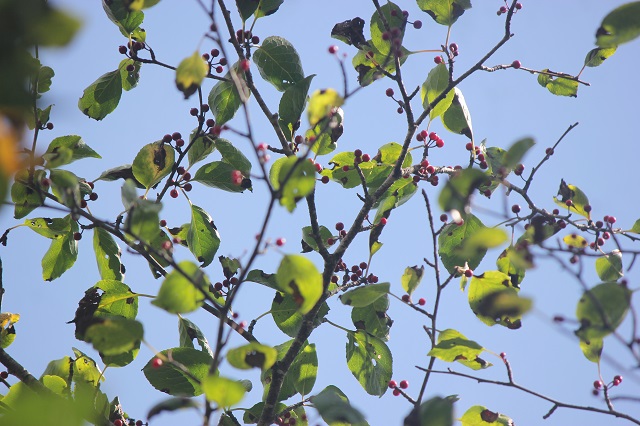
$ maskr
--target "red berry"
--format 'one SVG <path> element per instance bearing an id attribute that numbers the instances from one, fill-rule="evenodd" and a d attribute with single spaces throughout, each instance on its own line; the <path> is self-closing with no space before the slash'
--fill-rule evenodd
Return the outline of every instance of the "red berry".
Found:
<path id="1" fill-rule="evenodd" d="M 518 60 L 514 60 L 511 65 L 514 69 L 519 69 L 521 66 L 521 62 Z"/>
<path id="2" fill-rule="evenodd" d="M 457 52 L 458 50 L 458 45 L 455 43 L 451 43 L 449 47 L 452 52 Z"/>
<path id="3" fill-rule="evenodd" d="M 572 200 L 570 199 L 569 199 L 565 201 L 566 206 L 571 207 L 573 204 Z"/>
<path id="4" fill-rule="evenodd" d="M 246 72 L 249 71 L 250 67 L 250 61 L 247 59 L 242 59 L 240 63 L 240 66 L 242 70 Z"/>
<path id="5" fill-rule="evenodd" d="M 471 151 L 473 150 L 474 146 L 472 142 L 468 142 L 465 146 L 466 150 Z"/>
<path id="6" fill-rule="evenodd" d="M 444 223 L 446 223 L 448 220 L 448 216 L 444 213 L 440 215 L 440 220 Z"/>
<path id="7" fill-rule="evenodd" d="M 407 389 L 409 386 L 409 382 L 406 380 L 402 380 L 399 384 L 400 388 L 405 389 Z"/>
<path id="8" fill-rule="evenodd" d="M 617 386 L 622 382 L 623 378 L 621 375 L 616 375 L 613 380 L 613 385 L 616 386 Z"/>
<path id="9" fill-rule="evenodd" d="M 286 239 L 281 237 L 276 240 L 276 245 L 280 247 L 281 247 L 286 243 Z"/>
<path id="10" fill-rule="evenodd" d="M 402 107 L 398 107 L 397 109 L 397 113 L 400 114 L 402 114 L 404 111 Z"/>
<path id="11" fill-rule="evenodd" d="M 152 364 L 152 368 L 156 369 L 162 366 L 163 364 L 163 360 L 157 357 L 153 359 Z"/>
<path id="12" fill-rule="evenodd" d="M 163 219 L 161 221 L 160 219 L 159 225 L 160 223 L 160 227 L 166 227 L 167 225 L 167 221 Z"/>
<path id="13" fill-rule="evenodd" d="M 192 189 L 192 184 L 190 183 L 186 183 L 183 187 L 183 188 L 186 192 L 190 192 Z"/>
<path id="14" fill-rule="evenodd" d="M 501 352 L 499 356 L 504 360 L 505 359 L 506 359 L 507 354 L 505 352 Z"/>
<path id="15" fill-rule="evenodd" d="M 614 224 L 616 222 L 616 218 L 613 216 L 609 216 L 607 222 L 610 224 Z"/>
<path id="16" fill-rule="evenodd" d="M 231 179 L 233 184 L 238 185 L 240 185 L 242 182 L 243 176 L 242 178 L 242 173 L 238 170 L 234 170 L 231 174 Z"/>
<path id="17" fill-rule="evenodd" d="M 545 151 L 546 155 L 550 156 L 554 154 L 554 149 L 552 148 L 547 148 Z"/>
<path id="18" fill-rule="evenodd" d="M 257 36 L 252 36 L 251 39 L 251 43 L 255 45 L 260 43 L 260 38 Z"/>
<path id="19" fill-rule="evenodd" d="M 394 396 L 399 396 L 401 393 L 399 389 L 397 388 L 393 389 L 393 392 L 392 392 Z"/>
<path id="20" fill-rule="evenodd" d="M 421 297 L 418 301 L 418 305 L 423 306 L 426 304 L 426 299 L 422 298 Z"/>
<path id="21" fill-rule="evenodd" d="M 170 196 L 173 198 L 177 198 L 179 194 L 177 190 L 175 188 L 170 191 Z"/>
<path id="22" fill-rule="evenodd" d="M 410 296 L 407 294 L 403 294 L 401 298 L 403 302 L 408 303 L 410 300 Z"/>
<path id="23" fill-rule="evenodd" d="M 172 140 L 177 141 L 177 140 L 182 138 L 181 133 L 179 132 L 174 132 L 171 136 Z"/>
<path id="24" fill-rule="evenodd" d="M 427 173 L 431 174 L 435 173 L 435 167 L 432 165 L 430 165 L 426 167 L 426 169 Z"/>
<path id="25" fill-rule="evenodd" d="M 557 215 L 559 214 L 559 209 L 555 208 L 557 209 L 553 209 L 552 214 Z"/>
<path id="26" fill-rule="evenodd" d="M 123 426 L 123 423 L 121 419 L 118 419 L 114 420 L 113 424 L 115 425 L 113 426 Z"/>
<path id="27" fill-rule="evenodd" d="M 517 204 L 513 205 L 511 209 L 513 213 L 517 214 L 521 211 L 521 207 Z"/>
<path id="28" fill-rule="evenodd" d="M 390 380 L 388 384 L 388 387 L 392 389 L 396 388 L 397 386 L 397 382 L 394 380 Z"/>
<path id="29" fill-rule="evenodd" d="M 181 139 L 176 140 L 175 142 L 177 147 L 181 147 L 184 146 L 185 142 L 184 140 L 180 138 Z"/>
<path id="30" fill-rule="evenodd" d="M 602 388 L 603 384 L 602 381 L 598 380 L 597 380 L 593 382 L 593 386 L 595 390 Z"/>
<path id="31" fill-rule="evenodd" d="M 195 107 L 190 109 L 190 115 L 195 116 L 197 116 L 199 112 L 197 108 L 196 109 Z"/>
<path id="32" fill-rule="evenodd" d="M 592 207 L 588 204 L 583 207 L 583 208 L 585 212 L 590 213 L 592 211 Z"/>
<path id="33" fill-rule="evenodd" d="M 438 138 L 438 137 L 437 133 L 433 132 L 432 132 L 428 134 L 430 140 L 437 140 Z"/>
<path id="34" fill-rule="evenodd" d="M 170 241 L 166 240 L 162 242 L 162 247 L 164 250 L 168 250 L 171 249 L 172 246 Z"/>
<path id="35" fill-rule="evenodd" d="M 344 224 L 341 222 L 337 222 L 335 226 L 336 230 L 340 231 L 344 229 Z"/>
<path id="36" fill-rule="evenodd" d="M 126 54 L 127 52 L 127 47 L 123 45 L 119 46 L 118 50 L 120 54 Z"/>
<path id="37" fill-rule="evenodd" d="M 422 26 L 422 22 L 420 20 L 416 20 L 413 24 L 414 28 L 416 29 L 420 29 Z"/>
<path id="38" fill-rule="evenodd" d="M 434 57 L 434 62 L 439 65 L 439 64 L 443 63 L 443 58 L 441 56 L 438 56 Z"/>
<path id="39" fill-rule="evenodd" d="M 142 420 L 137 420 L 135 424 L 137 426 L 143 426 L 143 424 Z"/>
<path id="40" fill-rule="evenodd" d="M 328 52 L 331 54 L 335 54 L 337 53 L 339 49 L 338 46 L 334 45 L 332 45 L 328 48 Z"/>
<path id="41" fill-rule="evenodd" d="M 324 176 L 321 178 L 321 182 L 324 184 L 327 184 L 329 182 L 329 178 L 328 176 Z"/>
<path id="42" fill-rule="evenodd" d="M 442 139 L 438 138 L 436 141 L 436 145 L 438 148 L 442 148 L 444 145 L 444 141 Z"/>
<path id="43" fill-rule="evenodd" d="M 387 88 L 385 94 L 386 92 L 386 96 L 390 97 L 394 96 L 394 90 L 391 88 Z"/>
<path id="44" fill-rule="evenodd" d="M 369 154 L 363 154 L 361 158 L 362 160 L 362 162 L 369 162 L 370 160 L 371 159 Z"/>
<path id="45" fill-rule="evenodd" d="M 522 5 L 520 2 L 517 2 L 515 6 L 516 9 L 518 10 L 522 9 L 523 6 Z"/>
<path id="46" fill-rule="evenodd" d="M 74 240 L 78 241 L 81 240 L 82 236 L 83 235 L 79 232 L 75 232 L 73 235 Z"/>
<path id="47" fill-rule="evenodd" d="M 264 143 L 262 143 L 258 145 L 257 148 L 259 151 L 266 151 L 268 148 L 268 144 Z"/>
<path id="48" fill-rule="evenodd" d="M 508 7 L 502 6 L 501 6 L 499 10 L 499 14 L 501 14 L 506 13 L 508 9 L 506 8 Z"/>
<path id="49" fill-rule="evenodd" d="M 0 378 L 4 380 L 6 380 L 8 378 L 9 374 L 7 371 L 4 371 L 0 372 Z"/>
<path id="50" fill-rule="evenodd" d="M 164 143 L 167 143 L 171 142 L 172 138 L 171 135 L 167 134 L 165 134 L 162 139 L 163 144 Z"/>
<path id="51" fill-rule="evenodd" d="M 52 130 L 54 127 L 53 123 L 49 122 L 46 124 L 46 128 L 49 130 Z"/>
<path id="52" fill-rule="evenodd" d="M 386 225 L 388 221 L 387 218 L 383 218 L 385 217 L 381 218 L 379 223 L 380 223 L 381 226 L 385 226 Z"/>
<path id="53" fill-rule="evenodd" d="M 362 151 L 360 149 L 356 149 L 354 152 L 354 154 L 356 158 L 360 158 L 362 155 Z"/>
<path id="54" fill-rule="evenodd" d="M 465 277 L 470 278 L 473 276 L 473 270 L 469 269 L 466 269 L 464 272 Z"/>
<path id="55" fill-rule="evenodd" d="M 344 172 L 348 172 L 349 171 L 349 167 L 348 165 L 344 165 L 342 168 L 342 169 Z"/>

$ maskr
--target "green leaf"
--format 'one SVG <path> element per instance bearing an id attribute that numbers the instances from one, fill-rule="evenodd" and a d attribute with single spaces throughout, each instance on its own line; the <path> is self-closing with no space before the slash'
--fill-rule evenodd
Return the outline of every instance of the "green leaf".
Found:
<path id="1" fill-rule="evenodd" d="M 242 400 L 246 391 L 241 382 L 211 374 L 203 378 L 201 386 L 207 400 L 216 403 L 220 407 L 230 407 L 235 405 Z"/>
<path id="2" fill-rule="evenodd" d="M 584 65 L 588 67 L 595 67 L 600 66 L 603 62 L 614 54 L 617 49 L 615 46 L 610 48 L 595 48 L 589 51 L 586 56 L 584 61 Z"/>
<path id="3" fill-rule="evenodd" d="M 202 270 L 194 263 L 187 261 L 182 261 L 178 265 L 190 279 L 187 278 L 176 270 L 171 271 L 165 278 L 157 296 L 151 303 L 171 313 L 186 313 L 191 312 L 199 308 L 204 303 L 204 296 L 203 292 L 208 288 L 208 281 Z"/>
<path id="4" fill-rule="evenodd" d="M 268 274 L 261 270 L 254 269 L 250 271 L 247 275 L 246 280 L 247 281 L 258 283 L 266 286 L 277 291 L 278 287 L 276 281 L 276 274 Z"/>
<path id="5" fill-rule="evenodd" d="M 271 347 L 254 342 L 249 343 L 249 344 L 229 350 L 226 357 L 229 364 L 236 368 L 245 370 L 253 368 L 261 368 L 263 371 L 269 369 L 276 362 L 277 356 L 277 350 Z"/>
<path id="6" fill-rule="evenodd" d="M 76 358 L 73 361 L 73 382 L 77 383 L 90 383 L 95 386 L 101 381 L 105 381 L 104 375 L 97 366 L 96 362 L 91 358 L 76 348 L 72 348 Z"/>
<path id="7" fill-rule="evenodd" d="M 101 228 L 95 228 L 93 236 L 93 245 L 99 272 L 102 279 L 123 280 L 125 268 L 121 261 L 121 250 L 111 235 L 105 230 Z"/>
<path id="8" fill-rule="evenodd" d="M 187 236 L 187 244 L 189 249 L 200 262 L 202 262 L 201 267 L 209 265 L 213 260 L 220 244 L 220 237 L 211 217 L 206 211 L 195 205 L 191 205 L 191 211 L 192 215 L 190 225 Z"/>
<path id="9" fill-rule="evenodd" d="M 464 240 L 458 250 L 457 255 L 466 258 L 470 258 L 480 252 L 485 252 L 490 248 L 498 247 L 508 240 L 508 235 L 503 229 L 483 227 L 478 230 Z"/>
<path id="10" fill-rule="evenodd" d="M 453 176 L 447 181 L 439 196 L 438 201 L 441 208 L 446 211 L 456 210 L 461 214 L 467 212 L 471 196 L 477 188 L 479 188 L 487 179 L 486 174 L 477 169 L 471 169 L 467 168 Z"/>
<path id="11" fill-rule="evenodd" d="M 307 114 L 310 127 L 313 127 L 323 119 L 329 117 L 334 114 L 337 108 L 343 105 L 344 101 L 336 90 L 330 88 L 328 89 L 317 90 L 311 95 L 307 109 Z"/>
<path id="12" fill-rule="evenodd" d="M 128 58 L 121 61 L 118 68 L 121 74 L 122 87 L 125 91 L 129 91 L 136 87 L 139 81 L 141 67 L 142 63 L 129 58 Z M 128 66 L 133 66 L 133 71 L 128 71 Z"/>
<path id="13" fill-rule="evenodd" d="M 190 166 L 204 159 L 215 150 L 215 139 L 211 136 L 207 134 L 202 133 L 196 137 L 195 133 L 196 129 L 190 134 L 190 142 L 191 140 L 190 148 L 187 154 L 188 160 Z"/>
<path id="14" fill-rule="evenodd" d="M 187 99 L 196 92 L 209 72 L 209 66 L 207 62 L 205 62 L 200 53 L 196 50 L 192 55 L 182 60 L 176 69 L 175 82 L 176 86 L 184 95 L 185 99 Z"/>
<path id="15" fill-rule="evenodd" d="M 294 377 L 293 371 L 297 358 L 293 362 L 290 368 L 285 375 L 282 386 L 278 395 L 278 401 L 286 400 L 297 393 L 295 386 L 295 383 L 298 377 Z M 273 373 L 271 368 L 270 370 L 263 371 L 261 375 L 261 381 L 264 387 L 263 394 L 263 401 L 267 396 L 269 391 L 272 375 Z M 290 340 L 274 347 L 278 352 L 277 360 L 281 361 L 289 350 L 294 340 Z M 302 353 L 309 342 L 305 342 L 303 347 L 300 349 Z"/>
<path id="16" fill-rule="evenodd" d="M 242 85 L 243 93 L 242 98 L 239 92 L 230 72 L 224 76 L 225 80 L 217 83 L 210 92 L 208 97 L 208 101 L 215 118 L 216 124 L 220 126 L 232 119 L 235 114 L 242 104 L 244 99 L 248 99 L 250 92 L 246 87 L 243 78 L 243 74 L 236 71 L 233 71 L 236 77 Z M 233 65 L 234 70 L 238 69 L 237 65 Z"/>
<path id="17" fill-rule="evenodd" d="M 78 232 L 79 228 L 75 221 L 70 221 L 71 231 L 58 238 L 52 240 L 50 247 L 42 259 L 42 276 L 45 281 L 51 281 L 59 277 L 65 272 L 72 267 L 76 260 L 78 255 L 78 243 L 74 237 L 75 232 Z"/>
<path id="18" fill-rule="evenodd" d="M 236 0 L 236 5 L 243 22 L 246 22 L 254 13 L 257 9 L 260 1 L 250 0 Z"/>
<path id="19" fill-rule="evenodd" d="M 132 235 L 138 240 L 148 243 L 158 238 L 158 234 L 160 230 L 159 223 L 159 213 L 163 206 L 145 199 L 136 198 L 132 200 L 132 204 L 127 208 L 129 212 L 125 221 L 125 230 Z M 128 186 L 123 185 L 123 190 Z"/>
<path id="20" fill-rule="evenodd" d="M 85 341 L 92 344 L 95 350 L 105 355 L 118 355 L 129 351 L 139 344 L 143 337 L 143 329 L 142 324 L 137 321 L 115 316 L 117 317 L 105 318 L 88 327 L 84 337 Z"/>
<path id="21" fill-rule="evenodd" d="M 296 255 L 286 255 L 282 260 L 277 271 L 276 280 L 279 289 L 284 292 L 293 296 L 296 303 L 301 314 L 307 314 L 315 305 L 322 295 L 323 289 L 322 276 L 311 261 L 304 256 Z"/>
<path id="22" fill-rule="evenodd" d="M 503 162 L 503 167 L 510 171 L 519 164 L 526 153 L 535 143 L 532 138 L 524 138 L 520 140 L 511 145 L 511 146 L 506 152 L 502 160 Z"/>
<path id="23" fill-rule="evenodd" d="M 78 103 L 78 107 L 85 115 L 96 120 L 102 120 L 109 114 L 115 110 L 119 103 L 122 92 L 122 80 L 120 70 L 115 70 L 104 74 L 84 90 L 83 94 Z"/>
<path id="24" fill-rule="evenodd" d="M 593 338 L 588 341 L 580 340 L 579 344 L 582 351 L 585 357 L 590 361 L 599 364 L 603 348 L 603 338 Z"/>
<path id="25" fill-rule="evenodd" d="M 199 408 L 200 405 L 194 400 L 190 398 L 184 397 L 177 397 L 173 398 L 167 399 L 153 406 L 149 411 L 147 415 L 147 420 L 150 420 L 154 417 L 162 412 L 166 411 L 171 412 L 176 411 L 181 409 L 192 408 Z"/>
<path id="26" fill-rule="evenodd" d="M 636 1 L 622 5 L 609 13 L 603 20 L 600 26 L 596 32 L 596 44 L 602 48 L 611 48 L 630 41 L 640 36 L 640 2 Z"/>
<path id="27" fill-rule="evenodd" d="M 243 417 L 243 422 L 246 424 L 255 424 L 257 423 L 264 408 L 264 402 L 259 402 L 244 412 Z M 274 411 L 275 413 L 279 413 L 283 411 L 287 408 L 287 405 L 279 402 L 275 404 Z M 306 426 L 304 422 L 302 426 Z M 299 425 L 299 422 L 295 423 Z"/>
<path id="28" fill-rule="evenodd" d="M 179 324 L 180 346 L 183 347 L 194 348 L 193 339 L 196 339 L 202 351 L 208 354 L 213 359 L 214 354 L 210 347 L 208 341 L 198 326 L 189 320 L 181 316 L 178 317 Z"/>
<path id="29" fill-rule="evenodd" d="M 280 99 L 278 113 L 278 122 L 288 141 L 291 139 L 296 128 L 307 103 L 307 96 L 312 79 L 316 76 L 313 74 L 288 86 Z"/>
<path id="30" fill-rule="evenodd" d="M 32 82 L 37 91 L 38 95 L 45 93 L 49 91 L 52 83 L 52 78 L 56 75 L 53 69 L 47 66 L 42 66 L 37 72 L 37 80 Z"/>
<path id="31" fill-rule="evenodd" d="M 429 351 L 428 356 L 433 356 L 446 362 L 452 362 L 456 361 L 474 370 L 478 370 L 490 367 L 492 365 L 478 356 L 486 349 L 474 341 L 468 339 L 458 331 L 453 329 L 447 329 L 440 332 L 438 336 L 438 343 Z"/>
<path id="32" fill-rule="evenodd" d="M 160 367 L 154 367 L 153 362 L 155 357 L 151 358 L 143 368 L 143 372 L 148 381 L 154 388 L 170 395 L 179 396 L 197 396 L 203 393 L 201 386 L 198 382 L 204 380 L 209 374 L 209 368 L 212 358 L 204 352 L 190 348 L 179 347 L 161 351 L 161 354 L 166 358 L 172 359 L 186 368 L 189 374 L 185 372 L 180 368 L 167 361 L 163 363 Z"/>
<path id="33" fill-rule="evenodd" d="M 517 329 L 521 327 L 521 318 L 524 313 L 531 309 L 532 303 L 531 299 L 521 298 L 518 295 L 518 289 L 513 287 L 509 276 L 499 271 L 488 271 L 483 274 L 473 276 L 470 283 L 468 296 L 469 304 L 472 310 L 481 321 L 490 326 L 499 324 L 510 329 Z"/>
<path id="34" fill-rule="evenodd" d="M 80 205 L 81 200 L 80 185 L 80 179 L 73 173 L 66 170 L 55 169 L 50 171 L 51 187 L 53 193 L 65 206 L 73 208 Z"/>
<path id="35" fill-rule="evenodd" d="M 251 171 L 251 162 L 246 158 L 244 154 L 227 140 L 218 137 L 214 142 L 216 147 L 222 156 L 222 161 L 231 165 L 237 170 L 241 171 L 244 175 L 249 176 Z"/>
<path id="36" fill-rule="evenodd" d="M 436 104 L 432 105 L 436 98 L 442 94 L 446 90 L 449 85 L 449 72 L 445 64 L 443 63 L 435 66 L 429 73 L 426 80 L 421 87 L 421 94 L 422 104 L 425 109 L 429 108 L 430 105 L 432 106 L 429 115 L 432 120 L 447 111 L 451 105 L 455 94 L 455 90 L 450 90 L 444 98 Z"/>
<path id="37" fill-rule="evenodd" d="M 313 234 L 312 227 L 310 226 L 306 226 L 302 228 L 302 240 L 303 252 L 307 252 L 312 250 L 317 251 L 319 250 L 318 246 L 312 234 Z M 325 245 L 326 247 L 328 239 L 333 237 L 332 233 L 329 229 L 324 226 L 319 226 L 319 236 Z"/>
<path id="38" fill-rule="evenodd" d="M 518 288 L 523 280 L 525 275 L 525 270 L 533 267 L 532 261 L 526 257 L 530 255 L 526 247 L 516 246 L 510 246 L 501 253 L 496 262 L 496 265 L 499 271 L 508 275 L 511 279 L 511 283 L 514 287 Z"/>
<path id="39" fill-rule="evenodd" d="M 25 225 L 37 233 L 47 238 L 52 239 L 62 238 L 67 233 L 71 232 L 71 216 L 69 214 L 63 218 L 38 218 L 26 219 L 24 223 Z"/>
<path id="40" fill-rule="evenodd" d="M 389 299 L 387 295 L 384 295 L 377 299 L 371 304 L 362 308 L 355 307 L 352 309 L 351 318 L 354 325 L 357 330 L 362 330 L 384 341 L 388 341 L 389 337 L 389 332 L 393 322 L 387 313 L 389 306 Z"/>
<path id="41" fill-rule="evenodd" d="M 137 294 L 133 293 L 129 286 L 117 280 L 104 279 L 95 283 L 94 287 L 103 291 L 96 310 L 93 315 L 96 318 L 110 318 L 117 316 L 127 319 L 132 320 L 136 318 L 138 310 L 138 299 Z"/>
<path id="42" fill-rule="evenodd" d="M 107 15 L 112 22 L 118 26 L 121 32 L 125 37 L 129 37 L 129 35 L 141 25 L 144 19 L 144 12 L 129 9 L 129 0 L 121 0 L 105 1 L 103 0 L 103 7 Z"/>
<path id="43" fill-rule="evenodd" d="M 60 167 L 61 166 L 83 158 L 103 158 L 98 154 L 85 143 L 80 136 L 74 135 L 56 137 L 49 145 L 43 157 L 47 162 L 47 167 L 50 168 Z M 71 155 L 68 157 L 61 153 L 64 151 L 68 151 Z"/>
<path id="44" fill-rule="evenodd" d="M 316 181 L 316 172 L 315 167 L 308 159 L 292 156 L 290 157 L 283 157 L 274 162 L 270 171 L 270 180 L 274 189 L 279 192 L 280 198 L 280 204 L 285 207 L 290 213 L 294 210 L 298 201 L 311 193 L 314 189 Z"/>
<path id="45" fill-rule="evenodd" d="M 45 170 L 35 170 L 32 182 L 30 181 L 28 170 L 22 169 L 16 173 L 14 182 L 11 188 L 11 198 L 14 205 L 14 219 L 21 219 L 43 204 L 44 198 L 36 189 L 45 193 L 48 192 L 48 187 L 42 187 L 41 182 L 46 176 Z"/>
<path id="46" fill-rule="evenodd" d="M 386 282 L 384 283 L 372 284 L 368 284 L 364 286 L 350 290 L 338 297 L 344 305 L 355 307 L 364 307 L 372 304 L 379 298 L 389 293 L 390 283 Z"/>
<path id="47" fill-rule="evenodd" d="M 616 249 L 609 254 L 603 256 L 596 259 L 596 271 L 599 277 L 603 281 L 615 281 L 624 276 L 623 272 L 622 257 L 622 252 Z"/>
<path id="48" fill-rule="evenodd" d="M 448 130 L 454 133 L 464 135 L 470 139 L 473 140 L 472 124 L 470 114 L 465 100 L 461 90 L 457 87 L 453 88 L 454 94 L 451 104 L 441 116 L 441 120 L 444 127 Z"/>
<path id="49" fill-rule="evenodd" d="M 399 47 L 403 38 L 406 25 L 402 10 L 395 4 L 390 2 L 381 6 L 380 9 L 375 11 L 372 16 L 370 25 L 371 41 L 376 50 L 385 56 L 390 54 L 392 42 L 396 43 L 396 40 L 400 40 Z M 398 31 L 397 37 L 387 37 L 387 41 L 383 39 L 383 32 L 389 34 L 383 23 L 380 13 L 382 14 L 389 27 L 389 31 L 393 34 Z"/>
<path id="50" fill-rule="evenodd" d="M 464 12 L 472 7 L 470 0 L 417 0 L 419 8 L 428 14 L 438 23 L 442 25 L 451 26 Z"/>
<path id="51" fill-rule="evenodd" d="M 550 71 L 548 69 L 544 69 L 538 76 L 537 80 L 540 85 L 548 89 L 553 95 L 564 96 L 577 97 L 578 81 L 569 77 L 573 77 L 568 75 L 565 77 L 559 77 L 543 74 Z"/>
<path id="52" fill-rule="evenodd" d="M 132 169 L 134 177 L 143 185 L 148 189 L 159 182 L 170 173 L 175 161 L 175 151 L 171 146 L 158 141 L 159 142 L 150 143 L 142 147 L 136 156 L 133 163 Z"/>
<path id="53" fill-rule="evenodd" d="M 371 40 L 367 43 L 371 46 L 363 46 L 365 50 L 359 50 L 352 60 L 352 64 L 355 70 L 358 74 L 358 81 L 360 86 L 364 87 L 385 76 L 381 70 L 383 69 L 392 75 L 396 70 L 394 57 L 390 55 L 380 53 L 373 45 Z M 401 66 L 413 52 L 408 51 L 407 49 L 401 46 L 400 49 L 401 54 L 399 58 Z"/>
<path id="54" fill-rule="evenodd" d="M 28 36 L 28 43 L 43 46 L 63 46 L 68 44 L 72 39 L 81 26 L 82 22 L 71 15 L 49 5 L 37 6 L 33 3 L 29 3 L 28 6 L 23 4 L 23 8 L 29 10 L 29 18 L 24 18 L 29 20 L 27 38 Z M 13 26 L 18 22 L 12 22 Z"/>
<path id="55" fill-rule="evenodd" d="M 258 7 L 255 13 L 256 20 L 261 17 L 270 15 L 276 12 L 284 1 L 285 0 L 260 0 Z"/>
<path id="56" fill-rule="evenodd" d="M 590 219 L 590 212 L 585 211 L 585 206 L 590 205 L 588 198 L 585 193 L 576 186 L 571 184 L 567 184 L 562 178 L 558 192 L 559 198 L 555 196 L 553 197 L 556 204 L 568 210 L 572 213 L 576 213 Z M 566 202 L 571 199 L 572 204 L 569 208 L 566 203 Z"/>
<path id="57" fill-rule="evenodd" d="M 304 79 L 304 74 L 299 55 L 291 43 L 282 37 L 275 36 L 271 36 L 264 39 L 260 47 L 254 51 L 253 59 L 257 66 L 261 76 L 266 81 L 272 84 L 278 90 L 283 92 L 292 85 Z"/>
<path id="58" fill-rule="evenodd" d="M 452 426 L 454 423 L 454 417 L 453 404 L 459 399 L 455 396 L 449 396 L 445 398 L 437 396 L 422 403 L 419 408 L 420 425 L 439 426 Z"/>
<path id="59" fill-rule="evenodd" d="M 476 405 L 468 409 L 459 420 L 461 421 L 462 426 L 512 426 L 514 423 L 512 419 L 505 415 L 497 412 L 493 412 L 482 406 Z"/>
<path id="60" fill-rule="evenodd" d="M 424 266 L 418 267 L 417 265 L 415 266 L 406 268 L 401 278 L 401 286 L 410 296 L 419 285 L 424 273 Z"/>
<path id="61" fill-rule="evenodd" d="M 221 189 L 230 192 L 242 192 L 246 189 L 251 187 L 251 181 L 247 178 L 243 179 L 243 184 L 237 186 L 232 180 L 232 174 L 236 169 L 228 163 L 221 161 L 214 161 L 200 167 L 196 172 L 191 181 L 197 181 L 207 186 Z M 243 185 L 245 180 L 248 181 L 248 186 Z"/>
<path id="62" fill-rule="evenodd" d="M 282 332 L 291 337 L 296 337 L 303 323 L 303 315 L 299 310 L 299 305 L 293 295 L 276 292 L 272 304 L 270 312 L 277 326 Z M 319 326 L 329 311 L 329 307 L 325 301 L 321 306 L 313 325 Z M 257 280 L 248 277 L 247 280 L 253 281 Z M 275 278 L 268 281 L 275 281 Z"/>
<path id="63" fill-rule="evenodd" d="M 580 328 L 575 333 L 581 340 L 588 343 L 592 340 L 596 339 L 601 339 L 614 332 L 624 319 L 630 307 L 631 291 L 627 288 L 614 282 L 608 282 L 599 284 L 593 288 L 583 293 L 578 303 L 576 310 L 576 317 L 580 324 Z"/>
<path id="64" fill-rule="evenodd" d="M 315 384 L 318 370 L 318 359 L 315 344 L 307 344 L 300 352 L 297 356 L 291 367 L 288 374 L 290 375 L 295 389 L 303 398 L 311 392 Z"/>
<path id="65" fill-rule="evenodd" d="M 392 354 L 384 342 L 380 339 L 369 335 L 365 331 L 348 332 L 348 342 L 346 346 L 346 353 L 347 365 L 349 369 L 367 393 L 371 395 L 382 396 L 388 388 L 388 383 L 392 376 Z"/>
<path id="66" fill-rule="evenodd" d="M 322 391 L 312 398 L 311 402 L 326 423 L 332 425 L 350 424 L 356 426 L 368 425 L 362 413 L 353 407 L 351 405 L 346 395 L 336 386 L 330 385 Z"/>
<path id="67" fill-rule="evenodd" d="M 463 217 L 464 221 L 461 225 L 454 223 L 447 224 L 438 236 L 438 252 L 445 267 L 449 273 L 455 273 L 457 266 L 463 267 L 467 262 L 470 269 L 474 269 L 479 265 L 487 250 L 480 250 L 472 256 L 468 257 L 460 255 L 460 251 L 463 249 L 465 240 L 485 227 L 478 218 L 471 214 Z"/>

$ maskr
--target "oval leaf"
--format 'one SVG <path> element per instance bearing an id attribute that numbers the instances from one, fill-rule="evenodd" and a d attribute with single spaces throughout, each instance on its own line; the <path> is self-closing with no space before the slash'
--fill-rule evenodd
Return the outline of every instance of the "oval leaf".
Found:
<path id="1" fill-rule="evenodd" d="M 134 160 L 132 167 L 132 171 L 135 178 L 148 189 L 156 184 L 171 172 L 173 166 L 175 161 L 175 152 L 172 147 L 161 142 L 155 142 L 146 145 L 139 151 Z"/>

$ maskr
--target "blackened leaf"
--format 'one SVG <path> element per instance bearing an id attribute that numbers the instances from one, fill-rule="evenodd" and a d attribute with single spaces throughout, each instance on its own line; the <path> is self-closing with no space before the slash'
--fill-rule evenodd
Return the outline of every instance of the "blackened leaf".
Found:
<path id="1" fill-rule="evenodd" d="M 331 37 L 335 38 L 349 45 L 353 45 L 359 49 L 365 48 L 366 49 L 369 45 L 364 36 L 363 32 L 365 21 L 358 17 L 338 23 L 334 26 L 331 32 Z"/>

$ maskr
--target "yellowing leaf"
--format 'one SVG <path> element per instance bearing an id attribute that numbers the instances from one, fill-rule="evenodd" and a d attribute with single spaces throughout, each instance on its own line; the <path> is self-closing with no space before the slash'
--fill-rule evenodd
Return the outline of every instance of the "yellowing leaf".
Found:
<path id="1" fill-rule="evenodd" d="M 580 248 L 585 248 L 588 244 L 587 240 L 583 237 L 579 235 L 575 234 L 571 234 L 566 236 L 563 238 L 564 243 L 571 247 Z"/>
<path id="2" fill-rule="evenodd" d="M 186 100 L 195 92 L 209 72 L 209 66 L 203 59 L 198 51 L 195 51 L 192 56 L 184 59 L 177 67 L 175 81 L 177 87 L 184 95 Z"/>
<path id="3" fill-rule="evenodd" d="M 316 90 L 311 96 L 307 110 L 308 118 L 311 127 L 313 127 L 324 118 L 330 115 L 334 109 L 336 109 L 342 105 L 344 101 L 335 89 L 324 89 L 322 90 Z"/>

